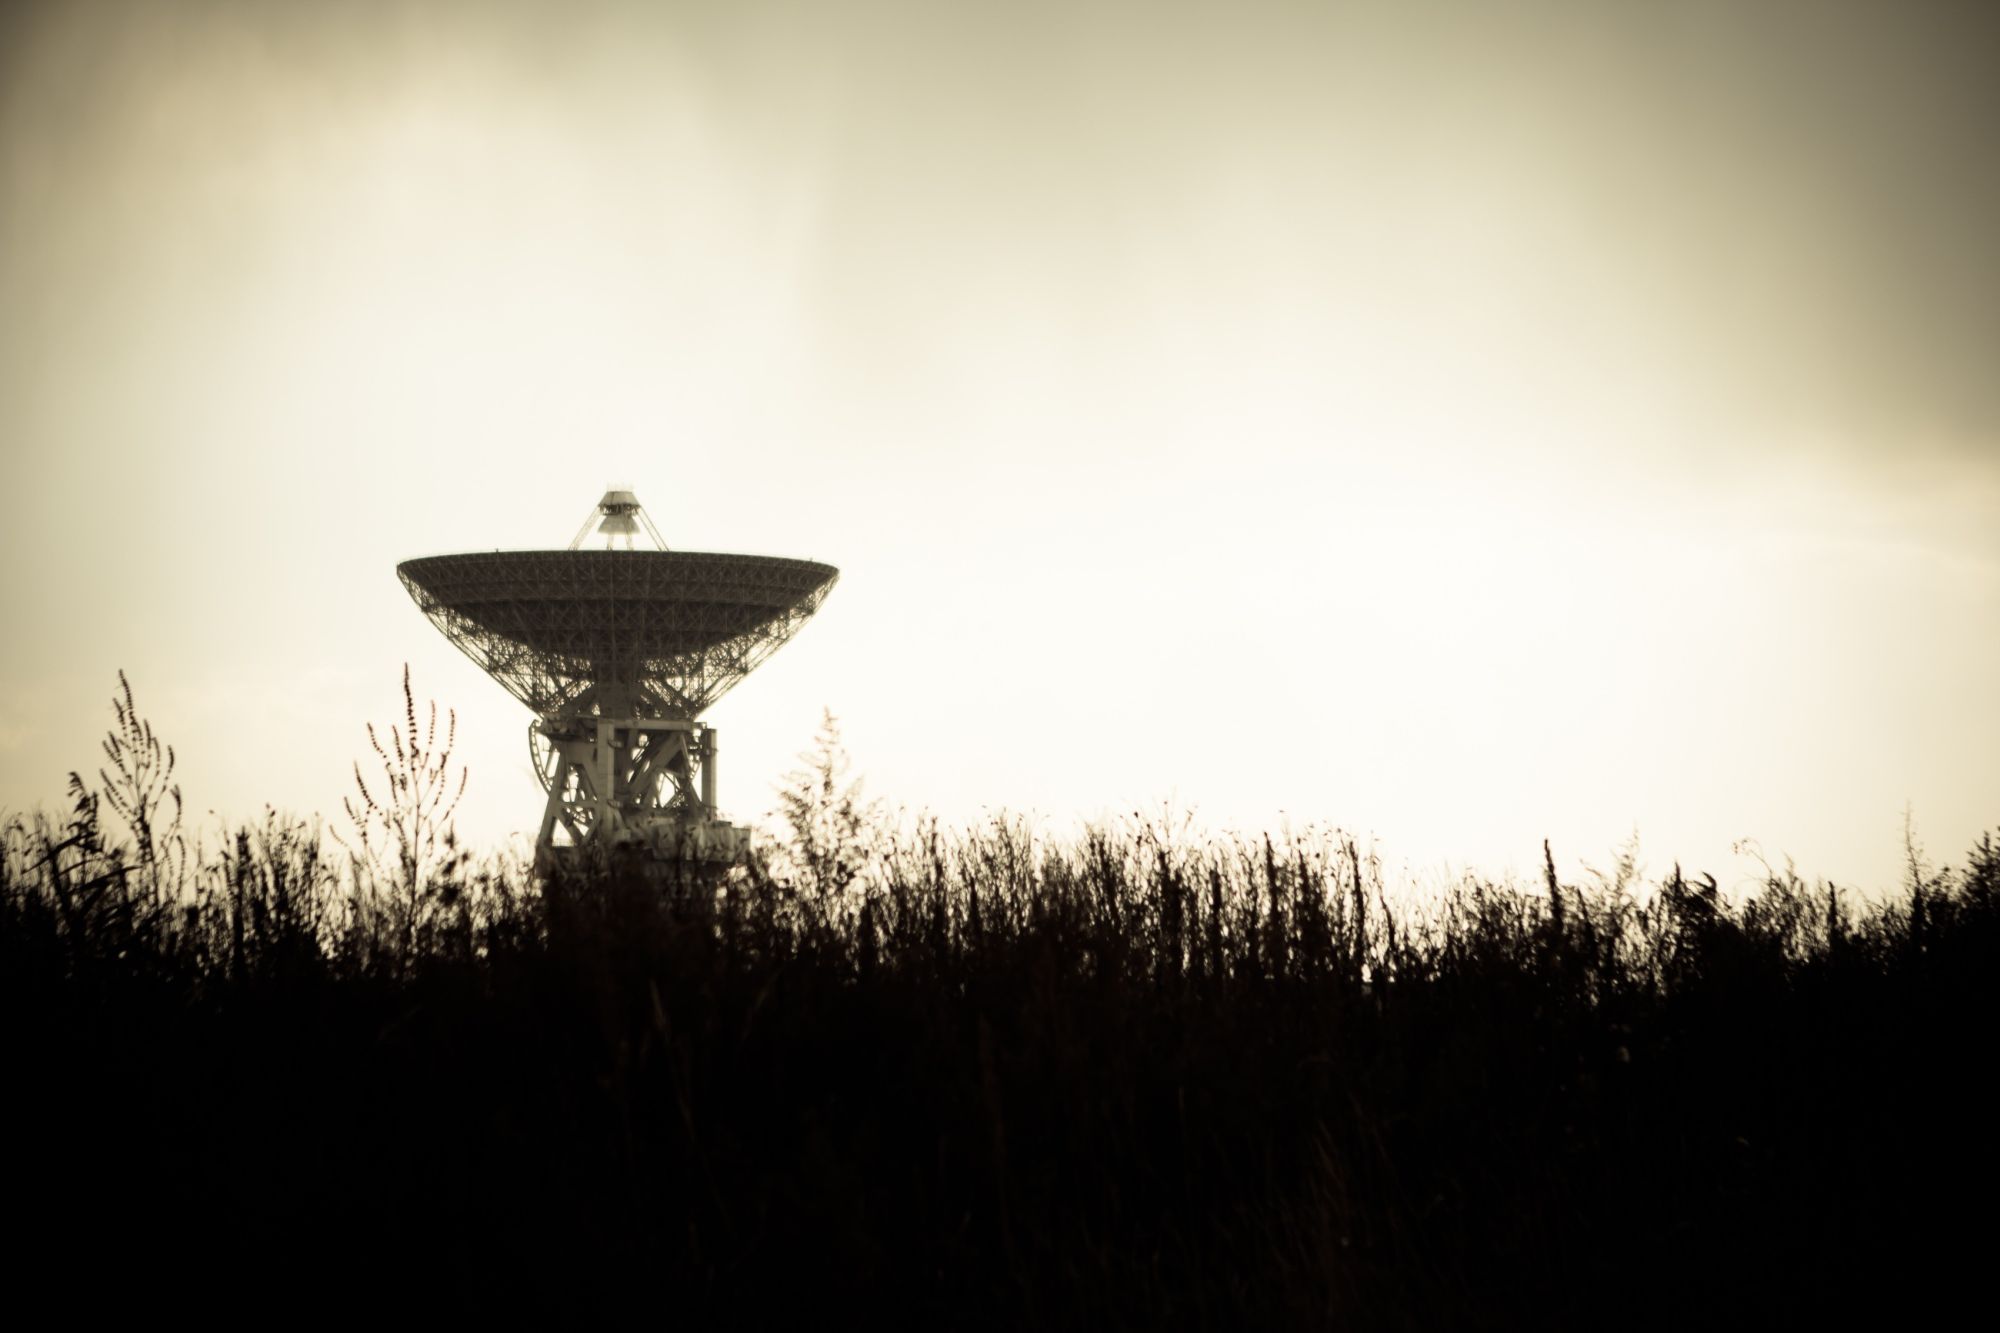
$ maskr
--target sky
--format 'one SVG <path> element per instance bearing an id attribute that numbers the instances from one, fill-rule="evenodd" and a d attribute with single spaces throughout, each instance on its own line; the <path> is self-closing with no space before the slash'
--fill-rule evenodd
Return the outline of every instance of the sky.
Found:
<path id="1" fill-rule="evenodd" d="M 564 546 L 607 484 L 635 488 L 671 547 L 819 558 L 843 570 L 817 620 L 716 707 L 724 809 L 755 821 L 830 707 L 871 794 L 962 822 L 1005 808 L 1065 826 L 1170 805 L 1217 829 L 1339 824 L 1411 867 L 1528 870 L 1550 838 L 1566 871 L 1637 838 L 1643 863 L 1752 875 L 1743 840 L 1812 876 L 1869 889 L 1899 882 L 1906 811 L 1934 861 L 1953 860 L 2000 816 L 2000 10 L 1979 3 L 1127 2 L 550 4 L 67 0 L 0 11 L 0 809 L 58 806 L 67 772 L 95 768 L 119 669 L 175 752 L 190 808 L 211 828 L 274 807 L 338 816 L 370 723 L 399 716 L 401 671 L 457 716 L 467 836 L 493 844 L 537 822 L 524 709 L 430 628 L 393 575 L 402 558 L 458 550 Z"/>

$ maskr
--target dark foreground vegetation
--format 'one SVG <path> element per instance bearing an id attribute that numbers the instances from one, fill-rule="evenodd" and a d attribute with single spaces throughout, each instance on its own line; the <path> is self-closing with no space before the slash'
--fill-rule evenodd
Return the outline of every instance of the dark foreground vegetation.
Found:
<path id="1" fill-rule="evenodd" d="M 18 1298 L 55 1293 L 73 1316 L 142 1308 L 264 1322 L 313 1314 L 814 1325 L 1399 1327 L 1786 1323 L 1985 1296 L 1997 1139 L 1988 1090 L 2000 983 L 2000 851 L 1987 839 L 1954 871 L 1921 865 L 1894 900 L 1867 904 L 1777 870 L 1752 894 L 1676 873 L 1646 884 L 1625 864 L 1585 884 L 1466 882 L 1442 897 L 1400 906 L 1365 853 L 1339 834 L 1217 843 L 1135 824 L 1054 844 L 1018 824 L 886 834 L 838 778 L 830 752 L 787 793 L 787 836 L 712 892 L 686 892 L 603 866 L 539 888 L 515 866 L 471 863 L 441 832 L 448 748 L 399 729 L 383 743 L 384 772 L 340 843 L 277 815 L 203 855 L 179 831 L 167 757 L 122 699 L 104 774 L 74 783 L 67 817 L 12 822 L 0 861 L 0 1025 L 10 1265 Z"/>

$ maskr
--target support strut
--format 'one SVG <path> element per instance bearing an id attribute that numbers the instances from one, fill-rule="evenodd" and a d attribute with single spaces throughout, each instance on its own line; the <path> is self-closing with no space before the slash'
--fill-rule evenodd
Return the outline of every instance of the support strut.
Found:
<path id="1" fill-rule="evenodd" d="M 660 860 L 734 862 L 747 850 L 748 831 L 722 821 L 716 810 L 717 732 L 696 720 L 576 715 L 536 723 L 531 734 L 538 757 L 539 775 L 549 793 L 536 844 L 537 863 L 546 866 L 572 848 L 635 849 Z"/>

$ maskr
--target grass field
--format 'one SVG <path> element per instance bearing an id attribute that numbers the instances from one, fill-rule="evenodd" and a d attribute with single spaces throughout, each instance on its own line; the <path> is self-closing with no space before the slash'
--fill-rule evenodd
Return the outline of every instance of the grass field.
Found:
<path id="1" fill-rule="evenodd" d="M 1627 863 L 1586 884 L 1466 882 L 1405 901 L 1356 843 L 1336 833 L 1208 841 L 1142 823 L 1055 840 L 1006 820 L 969 830 L 887 826 L 841 782 L 830 746 L 791 787 L 784 831 L 715 893 L 669 893 L 605 867 L 539 886 L 517 866 L 476 860 L 406 805 L 432 788 L 390 781 L 369 841 L 274 814 L 203 852 L 180 831 L 168 757 L 125 699 L 98 779 L 74 781 L 66 815 L 12 820 L 0 859 L 0 1023 L 15 1291 L 59 1296 L 76 1313 L 158 1308 L 248 1318 L 438 1314 L 577 1322 L 622 1315 L 699 1325 L 924 1321 L 948 1327 L 1417 1327 L 1846 1321 L 1872 1307 L 1902 1315 L 1982 1289 L 2000 1161 L 1989 1094 L 2000 986 L 2000 850 L 1984 839 L 1953 869 L 1913 864 L 1901 891 L 1862 902 L 1778 869 L 1752 894 L 1679 872 L 1644 883 Z M 418 743 L 415 708 L 385 765 L 449 776 L 442 748 Z"/>

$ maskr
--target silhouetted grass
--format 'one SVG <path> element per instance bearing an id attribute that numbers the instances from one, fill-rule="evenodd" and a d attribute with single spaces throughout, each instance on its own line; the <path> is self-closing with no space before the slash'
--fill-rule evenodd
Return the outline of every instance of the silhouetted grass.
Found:
<path id="1" fill-rule="evenodd" d="M 1901 895 L 1871 903 L 1774 871 L 1754 894 L 1725 894 L 1707 877 L 1641 883 L 1629 863 L 1590 885 L 1466 882 L 1425 900 L 1400 903 L 1361 848 L 1337 833 L 1210 841 L 1140 823 L 1052 841 L 1019 822 L 892 831 L 828 780 L 789 814 L 791 837 L 707 894 L 673 890 L 601 867 L 540 887 L 505 862 L 478 866 L 444 840 L 428 866 L 332 854 L 314 826 L 274 815 L 204 855 L 163 812 L 131 820 L 132 776 L 108 769 L 97 786 L 76 780 L 68 817 L 11 822 L 0 858 L 0 991 L 15 1271 L 87 1310 L 148 1305 L 276 1319 L 316 1309 L 379 1317 L 422 1311 L 578 1320 L 625 1311 L 700 1324 L 923 1319 L 948 1326 L 1507 1326 L 1821 1319 L 1981 1293 L 1996 1154 L 1987 1097 L 2000 955 L 2000 852 L 1984 838 L 1955 872 L 1914 868 Z"/>

